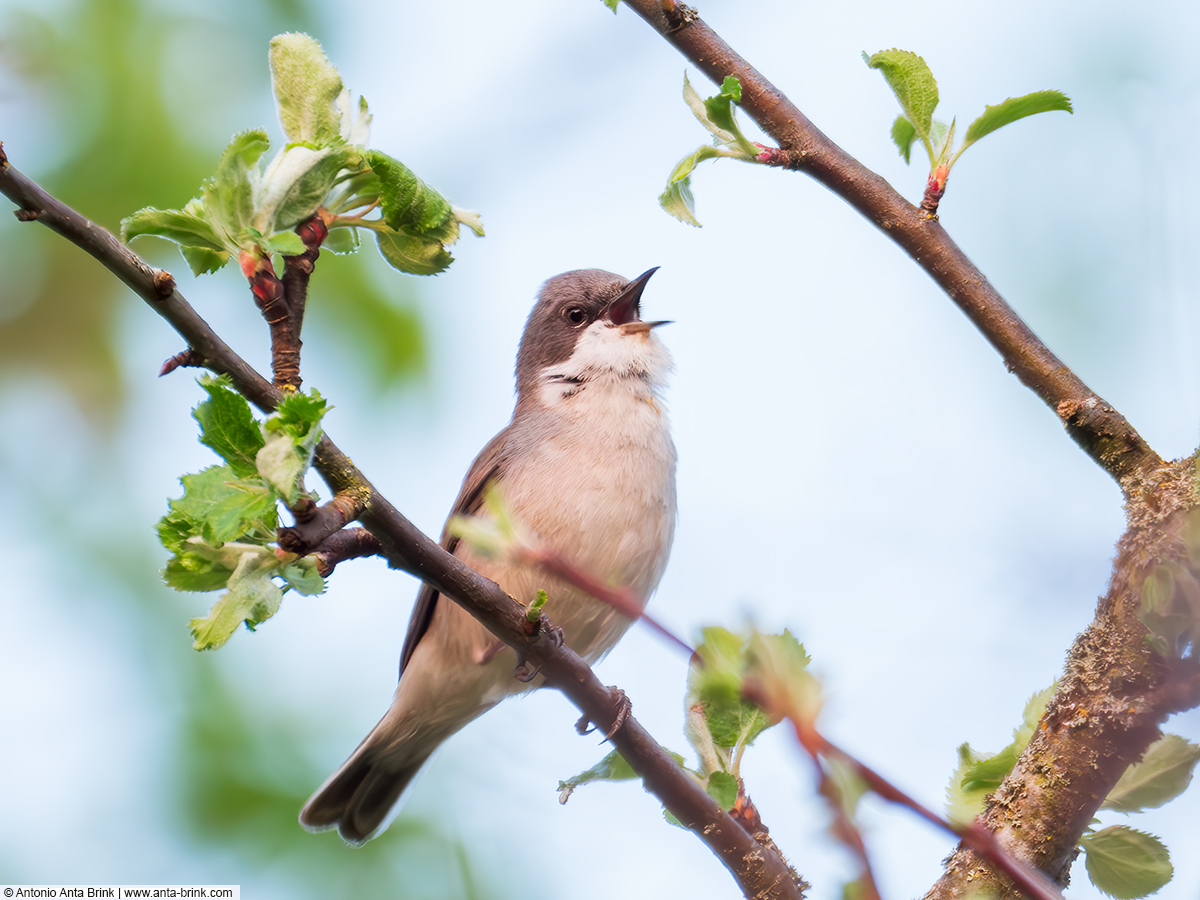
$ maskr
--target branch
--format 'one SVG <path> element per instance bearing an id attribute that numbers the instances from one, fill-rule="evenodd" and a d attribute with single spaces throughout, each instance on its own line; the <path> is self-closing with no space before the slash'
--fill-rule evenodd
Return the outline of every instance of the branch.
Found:
<path id="1" fill-rule="evenodd" d="M 731 74 L 741 81 L 741 107 L 781 146 L 760 156 L 764 161 L 804 171 L 845 200 L 906 251 L 938 283 L 1000 353 L 1006 365 L 1059 416 L 1074 441 L 1119 482 L 1126 498 L 1128 529 L 1121 541 L 1108 592 L 1098 605 L 1092 625 L 1075 641 L 1058 691 L 1019 762 L 994 795 L 979 822 L 1009 854 L 1065 883 L 1085 827 L 1123 772 L 1145 752 L 1169 714 L 1200 701 L 1200 681 L 1190 660 L 1170 662 L 1151 649 L 1141 617 L 1141 586 L 1160 560 L 1187 564 L 1187 548 L 1180 536 L 1184 511 L 1196 505 L 1195 471 L 1191 459 L 1167 465 L 1118 412 L 1093 392 L 1036 337 L 934 219 L 899 196 L 884 179 L 862 166 L 819 131 L 784 95 L 718 37 L 691 9 L 672 0 L 625 0 L 627 4 L 717 85 Z M 1011 895 L 1011 883 L 995 874 L 974 850 L 964 844 L 946 863 L 946 872 L 928 896 L 940 900 L 978 891 Z"/>
<path id="2" fill-rule="evenodd" d="M 339 531 L 329 536 L 312 554 L 317 559 L 317 569 L 322 578 L 328 578 L 339 563 L 351 559 L 382 555 L 382 547 L 375 536 L 364 528 L 352 528 Z"/>
<path id="3" fill-rule="evenodd" d="M 361 515 L 369 498 L 361 491 L 349 490 L 340 492 L 327 503 L 319 506 L 311 500 L 303 500 L 291 510 L 296 519 L 296 525 L 278 529 L 278 543 L 282 549 L 302 556 L 323 545 L 328 538 Z"/>
<path id="4" fill-rule="evenodd" d="M 556 641 L 545 628 L 528 635 L 525 608 L 421 532 L 385 499 L 325 434 L 315 450 L 314 466 L 334 492 L 362 491 L 368 498 L 360 521 L 378 539 L 390 564 L 418 577 L 460 605 L 499 638 L 540 669 L 546 683 L 564 693 L 590 721 L 606 732 L 612 730 L 617 712 L 610 693 L 580 657 Z M 60 202 L 8 164 L 0 143 L 0 191 L 19 206 L 18 219 L 37 220 L 91 254 L 165 319 L 205 361 L 207 368 L 229 376 L 237 390 L 264 412 L 272 411 L 284 396 L 223 342 L 174 287 L 171 277 L 147 264 L 109 232 Z M 650 791 L 687 827 L 694 831 L 729 869 L 748 898 L 800 898 L 802 893 L 787 865 L 777 853 L 757 842 L 689 776 L 631 715 L 612 734 L 611 741 Z"/>
<path id="5" fill-rule="evenodd" d="M 1007 368 L 1056 412 L 1074 441 L 1128 491 L 1130 482 L 1164 465 L 1162 460 L 1118 411 L 1099 397 L 1041 342 L 942 228 L 939 222 L 905 200 L 880 176 L 861 165 L 815 127 L 791 101 L 712 31 L 692 9 L 674 0 L 625 0 L 626 4 L 651 25 L 690 62 L 718 85 L 731 74 L 741 81 L 741 108 L 781 146 L 777 153 L 767 151 L 772 162 L 805 172 L 850 204 L 913 258 L 962 310 L 1000 354 Z"/>

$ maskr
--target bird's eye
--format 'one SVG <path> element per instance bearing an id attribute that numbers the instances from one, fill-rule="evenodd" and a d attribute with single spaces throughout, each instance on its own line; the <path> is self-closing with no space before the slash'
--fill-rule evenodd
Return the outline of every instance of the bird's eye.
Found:
<path id="1" fill-rule="evenodd" d="M 585 324 L 588 319 L 587 313 L 585 309 L 579 306 L 572 306 L 564 308 L 563 315 L 567 322 L 573 327 L 578 327 Z"/>

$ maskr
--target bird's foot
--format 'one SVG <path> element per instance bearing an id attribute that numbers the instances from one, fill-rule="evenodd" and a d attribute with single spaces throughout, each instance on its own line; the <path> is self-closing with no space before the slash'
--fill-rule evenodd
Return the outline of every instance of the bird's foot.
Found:
<path id="1" fill-rule="evenodd" d="M 563 629 L 555 624 L 543 613 L 538 618 L 536 622 L 536 628 L 533 634 L 546 634 L 556 647 L 560 647 L 564 645 L 565 641 L 565 633 Z"/>
<path id="2" fill-rule="evenodd" d="M 542 614 L 537 619 L 532 634 L 544 633 L 556 647 L 561 647 L 565 642 L 565 634 L 562 628 L 552 623 L 546 615 Z M 523 655 L 518 654 L 518 660 L 513 676 L 523 683 L 527 683 L 533 680 L 539 673 L 541 667 L 532 667 Z"/>
<path id="3" fill-rule="evenodd" d="M 608 686 L 608 691 L 614 707 L 612 724 L 605 735 L 605 740 L 610 740 L 615 733 L 627 722 L 631 714 L 632 704 L 625 692 L 618 687 Z M 576 723 L 576 731 L 581 735 L 585 735 L 595 730 L 590 718 L 585 714 Z"/>
<path id="4" fill-rule="evenodd" d="M 539 673 L 541 667 L 532 667 L 524 656 L 518 656 L 518 661 L 514 671 L 514 677 L 519 681 L 523 683 L 527 683 L 533 680 Z"/>

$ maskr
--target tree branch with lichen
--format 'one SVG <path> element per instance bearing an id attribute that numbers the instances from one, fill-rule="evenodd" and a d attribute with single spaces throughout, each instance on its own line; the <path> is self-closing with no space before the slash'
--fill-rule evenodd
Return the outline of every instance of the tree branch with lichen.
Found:
<path id="1" fill-rule="evenodd" d="M 1010 853 L 1065 884 L 1080 840 L 1093 815 L 1128 766 L 1141 758 L 1170 714 L 1196 705 L 1196 662 L 1192 654 L 1172 657 L 1156 650 L 1144 620 L 1143 585 L 1166 560 L 1187 569 L 1189 556 L 1179 523 L 1197 503 L 1193 460 L 1166 464 L 1116 409 L 1097 395 L 1039 339 L 955 243 L 929 208 L 915 207 L 821 132 L 786 96 L 717 35 L 693 9 L 673 0 L 625 0 L 626 4 L 718 86 L 732 76 L 741 83 L 740 106 L 780 146 L 763 150 L 757 160 L 809 175 L 838 195 L 905 251 L 932 277 L 1001 355 L 1006 367 L 1054 411 L 1074 441 L 1122 487 L 1129 525 L 1121 541 L 1109 587 L 1091 623 L 1073 645 L 1060 686 L 1018 764 L 995 792 L 980 821 Z M 1013 886 L 964 845 L 947 862 L 946 871 L 929 898 L 961 897 L 980 886 L 1008 896 Z"/>

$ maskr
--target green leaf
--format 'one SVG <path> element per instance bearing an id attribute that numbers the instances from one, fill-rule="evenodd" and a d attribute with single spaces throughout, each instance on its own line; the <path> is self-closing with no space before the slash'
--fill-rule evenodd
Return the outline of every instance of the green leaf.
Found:
<path id="1" fill-rule="evenodd" d="M 694 201 L 690 186 L 690 174 L 701 161 L 722 155 L 721 151 L 709 145 L 702 145 L 695 151 L 682 159 L 674 168 L 669 176 L 666 189 L 659 199 L 660 206 L 668 213 L 687 224 L 701 227 L 694 214 Z"/>
<path id="2" fill-rule="evenodd" d="M 705 786 L 705 790 L 722 809 L 727 812 L 733 808 L 738 796 L 738 782 L 736 777 L 729 773 L 720 771 L 716 771 L 709 774 Z"/>
<path id="3" fill-rule="evenodd" d="M 782 714 L 812 722 L 819 713 L 822 703 L 820 682 L 807 670 L 810 659 L 802 645 L 788 630 L 779 635 L 767 635 L 756 632 L 752 633 L 749 644 L 746 680 L 754 683 L 758 691 L 772 700 L 771 706 Z"/>
<path id="4" fill-rule="evenodd" d="M 335 104 L 343 90 L 342 79 L 316 40 L 303 33 L 285 33 L 271 39 L 269 54 L 272 82 L 281 122 L 290 143 L 308 142 L 325 147 L 339 140 L 342 117 Z"/>
<path id="5" fill-rule="evenodd" d="M 844 815 L 852 821 L 856 818 L 859 801 L 871 790 L 866 781 L 850 763 L 837 757 L 824 758 L 834 795 Z"/>
<path id="6" fill-rule="evenodd" d="M 660 207 L 665 211 L 682 222 L 697 227 L 702 227 L 695 215 L 694 198 L 690 186 L 690 177 L 685 177 L 677 181 L 668 182 L 667 187 L 658 199 Z"/>
<path id="7" fill-rule="evenodd" d="M 173 553 L 178 553 L 188 539 L 199 534 L 199 525 L 186 515 L 172 510 L 162 517 L 157 524 L 157 530 L 160 541 L 165 548 Z"/>
<path id="8" fill-rule="evenodd" d="M 617 11 L 618 0 L 602 0 L 605 6 L 611 10 L 615 15 Z"/>
<path id="9" fill-rule="evenodd" d="M 1113 826 L 1084 836 L 1080 843 L 1085 855 L 1085 866 L 1092 883 L 1102 892 L 1119 900 L 1132 900 L 1152 894 L 1168 883 L 1174 874 L 1167 849 L 1158 838 L 1125 826 Z"/>
<path id="10" fill-rule="evenodd" d="M 635 779 L 640 777 L 615 749 L 592 767 L 568 779 L 559 782 L 559 802 L 565 804 L 576 788 L 582 785 L 600 781 L 622 781 Z M 685 761 L 680 754 L 666 750 L 678 765 L 683 766 Z"/>
<path id="11" fill-rule="evenodd" d="M 215 560 L 197 552 L 183 552 L 170 559 L 162 572 L 162 577 L 167 585 L 177 591 L 206 592 L 220 589 L 227 585 L 232 572 L 221 560 Z"/>
<path id="12" fill-rule="evenodd" d="M 686 728 L 689 739 L 701 757 L 703 769 L 706 773 L 717 770 L 730 771 L 732 761 L 730 751 L 750 743 L 770 724 L 762 709 L 742 696 L 743 677 L 747 667 L 749 640 L 723 628 L 710 627 L 703 630 L 703 638 L 696 650 L 702 664 L 689 667 L 686 707 L 688 711 Z"/>
<path id="13" fill-rule="evenodd" d="M 196 525 L 198 534 L 209 544 L 217 546 L 252 532 L 259 536 L 272 536 L 277 526 L 277 514 L 274 497 L 258 478 L 238 478 L 229 465 L 210 467 L 196 474 L 186 475 L 180 479 L 186 491 L 182 498 L 170 501 L 171 510 Z"/>
<path id="14" fill-rule="evenodd" d="M 716 124 L 711 118 L 707 101 L 701 98 L 697 91 L 691 85 L 685 72 L 685 77 L 682 95 L 685 102 L 698 120 L 714 136 L 714 142 L 721 144 L 732 144 L 736 142 L 736 135 L 731 131 L 725 129 Z"/>
<path id="15" fill-rule="evenodd" d="M 321 249 L 335 254 L 342 255 L 356 252 L 360 245 L 357 228 L 351 227 L 331 227 L 327 239 L 322 243 Z"/>
<path id="16" fill-rule="evenodd" d="M 482 221 L 481 214 L 475 211 L 462 209 L 452 206 L 451 209 L 453 217 L 456 223 L 465 225 L 478 237 L 485 237 L 485 230 Z"/>
<path id="17" fill-rule="evenodd" d="M 450 204 L 436 191 L 425 184 L 400 162 L 384 153 L 374 150 L 364 152 L 364 161 L 379 178 L 380 186 L 379 196 L 385 223 L 393 230 L 405 229 L 416 234 L 423 235 L 440 233 L 452 219 Z"/>
<path id="18" fill-rule="evenodd" d="M 937 84 L 925 61 L 913 52 L 896 49 L 891 49 L 878 52 L 868 57 L 864 52 L 863 58 L 871 68 L 880 70 L 899 102 L 904 115 L 912 125 L 916 133 L 930 149 L 931 163 L 934 157 L 930 142 L 931 120 L 939 101 Z"/>
<path id="19" fill-rule="evenodd" d="M 209 447 L 224 460 L 239 478 L 256 474 L 254 459 L 264 442 L 261 428 L 255 419 L 247 401 L 229 387 L 231 381 L 226 377 L 203 376 L 198 383 L 209 395 L 208 399 L 197 405 L 192 414 L 200 426 L 200 442 Z"/>
<path id="20" fill-rule="evenodd" d="M 127 242 L 138 236 L 151 235 L 166 238 L 182 245 L 217 251 L 224 249 L 221 240 L 212 227 L 202 216 L 203 205 L 197 203 L 189 210 L 161 210 L 149 207 L 141 209 L 121 221 L 122 238 Z"/>
<path id="21" fill-rule="evenodd" d="M 297 256 L 303 254 L 307 249 L 302 238 L 296 233 L 292 231 L 281 231 L 270 235 L 263 239 L 261 246 L 269 253 L 277 253 L 284 256 Z"/>
<path id="22" fill-rule="evenodd" d="M 613 750 L 594 766 L 570 778 L 558 783 L 559 802 L 565 804 L 577 787 L 598 781 L 621 781 L 635 778 L 638 776 L 617 750 Z"/>
<path id="23" fill-rule="evenodd" d="M 946 806 L 948 814 L 953 821 L 965 824 L 973 820 L 983 809 L 987 796 L 995 790 L 1012 769 L 1032 737 L 1049 701 L 1057 687 L 1056 683 L 1030 697 L 1023 711 L 1022 722 L 1014 731 L 1013 742 L 995 754 L 979 753 L 965 743 L 958 747 L 959 764 L 951 777 L 946 793 Z"/>
<path id="24" fill-rule="evenodd" d="M 725 76 L 719 93 L 705 100 L 704 104 L 710 120 L 720 128 L 731 133 L 736 133 L 739 129 L 734 120 L 733 104 L 740 102 L 741 94 L 740 80 L 733 76 Z"/>
<path id="25" fill-rule="evenodd" d="M 936 164 L 948 164 L 955 134 L 956 120 L 952 120 L 949 125 L 937 120 L 933 120 L 930 131 L 930 141 L 934 152 Z"/>
<path id="26" fill-rule="evenodd" d="M 1063 111 L 1073 113 L 1071 102 L 1065 94 L 1055 90 L 1043 90 L 1015 98 L 1010 98 L 994 106 L 987 106 L 984 113 L 974 121 L 968 129 L 964 140 L 963 149 L 984 136 L 1002 127 L 1027 116 L 1050 111 Z"/>
<path id="27" fill-rule="evenodd" d="M 892 131 L 892 139 L 897 146 L 900 154 L 904 159 L 906 164 L 911 163 L 911 148 L 917 136 L 915 128 L 912 124 L 904 115 L 899 115 L 893 124 Z"/>
<path id="28" fill-rule="evenodd" d="M 440 240 L 416 236 L 403 231 L 392 231 L 376 230 L 375 234 L 379 251 L 387 263 L 397 270 L 413 275 L 433 275 L 444 271 L 453 261 L 453 257 L 445 249 Z"/>
<path id="29" fill-rule="evenodd" d="M 537 589 L 534 601 L 526 608 L 526 617 L 527 621 L 536 623 L 539 619 L 548 600 L 548 593 L 543 589 Z"/>
<path id="30" fill-rule="evenodd" d="M 184 245 L 179 248 L 195 277 L 216 272 L 227 263 L 231 255 L 228 251 L 215 251 L 204 248 Z"/>
<path id="31" fill-rule="evenodd" d="M 313 453 L 322 433 L 320 423 L 329 406 L 316 390 L 308 394 L 294 393 L 282 399 L 274 414 L 265 422 L 266 440 L 255 458 L 256 470 L 266 484 L 289 505 L 296 503 L 302 492 L 302 477 L 310 466 Z"/>
<path id="32" fill-rule="evenodd" d="M 195 640 L 193 646 L 197 650 L 218 649 L 244 621 L 251 629 L 272 616 L 278 609 L 283 594 L 273 580 L 278 561 L 264 548 L 253 549 L 265 549 L 263 553 L 248 551 L 242 556 L 228 582 L 229 591 L 216 602 L 206 617 L 191 619 L 189 626 Z"/>
<path id="33" fill-rule="evenodd" d="M 266 132 L 259 129 L 244 132 L 236 136 L 223 152 L 214 175 L 203 183 L 202 190 L 203 207 L 225 250 L 236 251 L 242 246 L 245 231 L 254 225 L 255 217 L 254 187 L 251 173 L 261 156 L 270 147 Z"/>
<path id="34" fill-rule="evenodd" d="M 269 420 L 266 427 L 270 430 L 281 428 L 298 439 L 308 437 L 320 426 L 324 416 L 332 408 L 316 389 L 307 393 L 297 392 L 289 394 L 279 403 L 275 412 Z M 313 441 L 314 446 L 319 434 Z"/>
<path id="35" fill-rule="evenodd" d="M 294 589 L 302 595 L 318 595 L 324 593 L 326 589 L 326 583 L 317 570 L 316 560 L 309 555 L 296 560 L 281 567 L 278 574 Z"/>
<path id="36" fill-rule="evenodd" d="M 296 503 L 303 492 L 301 479 L 308 467 L 308 460 L 299 451 L 294 440 L 284 431 L 277 431 L 268 435 L 262 448 L 256 456 L 257 470 L 263 481 L 272 493 L 273 498 L 277 496 L 290 506 Z"/>
<path id="37" fill-rule="evenodd" d="M 739 80 L 733 76 L 726 76 L 719 93 L 700 102 L 698 96 L 691 87 L 685 76 L 684 97 L 690 108 L 705 127 L 712 132 L 716 143 L 736 148 L 736 157 L 746 160 L 756 160 L 760 149 L 745 137 L 736 121 L 734 106 L 741 99 L 741 88 Z"/>
<path id="38" fill-rule="evenodd" d="M 257 187 L 255 225 L 263 233 L 290 230 L 309 218 L 327 201 L 343 170 L 361 164 L 361 157 L 355 148 L 316 148 L 305 145 L 290 145 L 274 159 L 263 174 Z"/>
<path id="39" fill-rule="evenodd" d="M 1151 745 L 1141 760 L 1128 768 L 1100 807 L 1130 813 L 1161 806 L 1183 792 L 1190 784 L 1196 764 L 1200 759 L 1200 747 L 1177 735 L 1167 734 Z"/>

